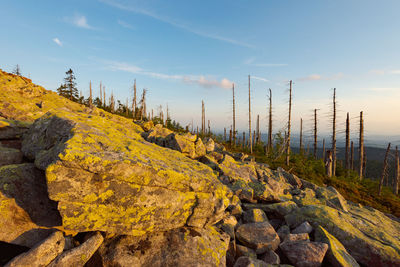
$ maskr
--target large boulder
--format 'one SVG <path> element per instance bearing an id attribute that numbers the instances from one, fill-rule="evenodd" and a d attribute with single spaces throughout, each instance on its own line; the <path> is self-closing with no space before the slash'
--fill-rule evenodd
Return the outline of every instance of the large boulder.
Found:
<path id="1" fill-rule="evenodd" d="M 44 228 L 61 225 L 61 218 L 57 209 L 57 203 L 50 200 L 47 193 L 46 180 L 43 171 L 36 169 L 32 163 L 25 163 L 25 164 L 2 166 L 0 170 L 0 241 L 10 242 L 11 243 L 31 247 L 40 240 L 46 238 L 52 231 Z"/>
<path id="2" fill-rule="evenodd" d="M 316 227 L 320 225 L 341 242 L 350 254 L 358 262 L 366 266 L 400 266 L 400 223 L 390 219 L 381 212 L 369 207 L 363 208 L 352 206 L 349 208 L 349 212 L 345 212 L 323 205 L 309 205 L 298 209 L 285 217 L 287 223 L 293 227 L 304 221 L 310 222 Z"/>
<path id="3" fill-rule="evenodd" d="M 269 222 L 263 222 L 259 223 L 249 223 L 241 225 L 237 228 L 236 233 L 236 237 L 241 243 L 250 248 L 254 248 L 257 254 L 261 254 L 269 250 L 276 250 L 280 242 L 279 236 L 277 234 L 274 229 Z"/>
<path id="4" fill-rule="evenodd" d="M 225 257 L 229 242 L 229 237 L 216 231 L 214 227 L 206 227 L 205 229 L 193 228 L 186 228 L 186 227 L 163 232 L 155 233 L 139 237 L 129 236 L 118 236 L 108 241 L 100 247 L 100 253 L 104 267 L 111 266 L 131 267 L 140 266 L 183 266 L 225 266 Z"/>
<path id="5" fill-rule="evenodd" d="M 64 228 L 77 231 L 102 231 L 121 234 L 140 235 L 153 231 L 163 231 L 188 225 L 200 227 L 217 222 L 222 218 L 225 209 L 229 204 L 228 189 L 220 183 L 211 169 L 205 165 L 187 158 L 181 153 L 146 142 L 141 136 L 142 130 L 139 126 L 124 118 L 106 113 L 101 116 L 95 113 L 77 112 L 69 112 L 69 110 L 60 110 L 53 114 L 49 113 L 36 121 L 24 137 L 22 150 L 26 156 L 34 161 L 36 166 L 45 171 L 50 199 L 57 201 Z"/>
<path id="6" fill-rule="evenodd" d="M 329 247 L 327 254 L 327 258 L 330 263 L 335 267 L 359 267 L 359 265 L 355 259 L 349 254 L 344 246 L 333 236 L 329 233 L 322 227 L 319 225 L 315 232 L 315 240 L 319 242 L 326 243 Z"/>
<path id="7" fill-rule="evenodd" d="M 3 166 L 13 164 L 18 164 L 22 163 L 23 159 L 23 155 L 21 151 L 17 149 L 12 148 L 4 147 L 0 144 L 0 167 Z"/>
<path id="8" fill-rule="evenodd" d="M 26 132 L 30 125 L 31 124 L 23 122 L 17 121 L 2 119 L 0 119 L 0 139 L 16 139 L 21 137 L 24 132 Z"/>
<path id="9" fill-rule="evenodd" d="M 319 267 L 322 263 L 327 250 L 328 250 L 328 245 L 324 243 L 304 241 L 295 241 L 291 242 L 284 242 L 279 246 L 282 251 L 292 264 L 293 264 L 297 267 Z"/>

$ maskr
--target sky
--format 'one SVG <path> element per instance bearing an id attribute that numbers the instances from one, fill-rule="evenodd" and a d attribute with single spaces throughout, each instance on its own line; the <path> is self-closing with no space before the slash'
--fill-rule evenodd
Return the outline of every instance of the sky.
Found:
<path id="1" fill-rule="evenodd" d="M 76 75 L 78 88 L 87 97 L 91 80 L 97 93 L 100 81 L 106 86 L 107 94 L 112 93 L 124 102 L 132 99 L 132 84 L 136 78 L 138 90 L 147 89 L 148 107 L 157 112 L 159 105 L 168 106 L 172 117 L 185 126 L 193 121 L 195 127 L 201 124 L 201 100 L 205 101 L 206 117 L 214 131 L 221 131 L 232 124 L 232 84 L 235 84 L 238 131 L 248 130 L 248 75 L 251 75 L 252 128 L 255 128 L 256 116 L 260 115 L 261 132 L 267 132 L 268 87 L 272 89 L 274 132 L 285 129 L 287 118 L 289 80 L 293 80 L 292 132 L 299 132 L 300 117 L 304 119 L 305 135 L 311 137 L 314 109 L 318 109 L 319 132 L 323 135 L 330 132 L 333 88 L 337 90 L 339 139 L 343 137 L 346 113 L 350 112 L 352 137 L 356 138 L 360 110 L 364 113 L 366 139 L 377 135 L 400 136 L 400 33 L 399 0 L 394 0 L 289 0 L 221 1 L 102 0 L 38 1 L 22 0 L 1 0 L 0 27 L 3 37 L 0 43 L 0 68 L 11 72 L 16 64 L 20 65 L 22 74 L 50 90 L 55 90 L 62 82 L 68 69 L 72 68 Z"/>

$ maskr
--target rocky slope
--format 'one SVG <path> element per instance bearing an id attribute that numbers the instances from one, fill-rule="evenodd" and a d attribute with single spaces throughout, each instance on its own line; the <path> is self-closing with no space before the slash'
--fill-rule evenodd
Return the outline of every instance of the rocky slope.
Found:
<path id="1" fill-rule="evenodd" d="M 319 187 L 281 169 L 271 170 L 267 165 L 257 163 L 245 154 L 232 154 L 211 139 L 203 140 L 192 134 L 177 134 L 151 122 L 137 123 L 95 108 L 88 108 L 70 101 L 31 83 L 28 79 L 0 72 L 0 239 L 0 265 L 11 266 L 234 266 L 382 266 L 400 266 L 400 223 L 398 218 L 346 201 L 333 187 Z"/>

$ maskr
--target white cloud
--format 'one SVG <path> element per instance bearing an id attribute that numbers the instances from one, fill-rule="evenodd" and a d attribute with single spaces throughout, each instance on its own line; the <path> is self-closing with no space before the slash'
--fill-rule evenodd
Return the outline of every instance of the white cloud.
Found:
<path id="1" fill-rule="evenodd" d="M 119 25 L 125 28 L 132 29 L 132 30 L 136 28 L 135 27 L 128 23 L 124 21 L 118 19 L 117 22 Z"/>
<path id="2" fill-rule="evenodd" d="M 176 80 L 181 81 L 185 83 L 194 84 L 207 88 L 211 88 L 216 87 L 226 89 L 231 89 L 233 82 L 225 78 L 219 81 L 215 79 L 207 77 L 203 75 L 173 75 L 154 72 L 145 70 L 137 66 L 129 64 L 122 62 L 108 61 L 107 63 L 109 68 L 112 70 L 130 72 L 130 73 L 144 75 L 160 79 Z"/>
<path id="3" fill-rule="evenodd" d="M 141 8 L 137 6 L 129 5 L 131 6 L 125 5 L 117 1 L 111 0 L 99 0 L 99 1 L 119 9 L 147 16 L 165 23 L 192 33 L 202 37 L 208 38 L 225 42 L 248 48 L 254 48 L 254 46 L 244 42 L 229 38 L 216 34 L 211 33 L 199 30 L 189 26 L 187 24 L 174 20 L 171 18 L 157 14 L 149 10 Z"/>
<path id="4" fill-rule="evenodd" d="M 65 18 L 66 21 L 78 27 L 88 29 L 95 29 L 90 25 L 89 25 L 85 16 L 83 15 L 78 14 L 74 14 L 74 16 Z"/>
<path id="5" fill-rule="evenodd" d="M 61 47 L 63 45 L 61 41 L 57 38 L 53 38 L 52 40 L 59 46 Z"/>
<path id="6" fill-rule="evenodd" d="M 251 76 L 252 79 L 254 79 L 266 82 L 270 82 L 270 81 L 264 78 L 256 76 Z"/>

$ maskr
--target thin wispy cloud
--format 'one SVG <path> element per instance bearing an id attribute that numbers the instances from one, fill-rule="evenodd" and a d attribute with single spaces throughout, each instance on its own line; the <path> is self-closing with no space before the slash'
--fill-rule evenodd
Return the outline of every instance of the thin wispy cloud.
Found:
<path id="1" fill-rule="evenodd" d="M 107 61 L 106 63 L 109 69 L 116 71 L 123 71 L 135 74 L 139 74 L 159 79 L 174 80 L 180 81 L 189 84 L 195 84 L 202 87 L 207 88 L 211 88 L 216 87 L 226 89 L 231 89 L 233 82 L 225 78 L 219 81 L 216 79 L 204 76 L 205 75 L 173 75 L 155 72 L 149 71 L 137 66 L 122 62 L 111 61 Z"/>
<path id="2" fill-rule="evenodd" d="M 244 64 L 257 67 L 279 67 L 288 66 L 288 64 L 284 63 L 261 63 L 255 62 L 255 58 L 249 58 L 244 61 Z"/>
<path id="3" fill-rule="evenodd" d="M 66 17 L 65 20 L 70 23 L 78 27 L 86 29 L 93 29 L 95 28 L 90 25 L 89 26 L 87 19 L 84 15 L 79 14 L 75 14 L 71 17 Z"/>
<path id="4" fill-rule="evenodd" d="M 314 81 L 325 80 L 325 81 L 330 80 L 338 80 L 342 78 L 344 76 L 343 73 L 339 73 L 329 76 L 325 76 L 318 74 L 312 74 L 308 76 L 304 77 L 297 78 L 296 80 L 300 82 Z"/>
<path id="5" fill-rule="evenodd" d="M 271 82 L 269 80 L 261 77 L 255 76 L 251 76 L 252 79 L 254 79 L 266 82 Z"/>
<path id="6" fill-rule="evenodd" d="M 54 43 L 55 43 L 59 46 L 62 47 L 63 44 L 62 43 L 58 38 L 54 38 L 52 39 Z"/>
<path id="7" fill-rule="evenodd" d="M 369 71 L 370 74 L 377 75 L 393 74 L 397 75 L 400 74 L 400 69 L 387 70 L 377 69 L 378 70 L 373 70 Z"/>
<path id="8" fill-rule="evenodd" d="M 117 22 L 119 25 L 125 28 L 133 30 L 136 28 L 134 26 L 124 21 L 118 19 Z"/>
<path id="9" fill-rule="evenodd" d="M 236 45 L 249 48 L 255 48 L 253 45 L 220 35 L 207 32 L 199 30 L 189 26 L 183 22 L 179 22 L 169 17 L 160 15 L 154 12 L 137 6 L 129 5 L 129 6 L 113 0 L 98 0 L 101 2 L 122 10 L 123 10 L 150 17 L 157 20 L 168 24 L 177 28 L 179 28 L 192 33 L 199 36 L 216 40 Z"/>

